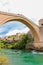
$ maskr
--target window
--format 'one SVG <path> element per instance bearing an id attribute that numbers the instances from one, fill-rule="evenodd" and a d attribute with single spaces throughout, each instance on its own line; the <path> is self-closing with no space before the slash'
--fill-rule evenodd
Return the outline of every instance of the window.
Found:
<path id="1" fill-rule="evenodd" d="M 42 25 L 43 27 L 43 24 L 41 24 Z"/>

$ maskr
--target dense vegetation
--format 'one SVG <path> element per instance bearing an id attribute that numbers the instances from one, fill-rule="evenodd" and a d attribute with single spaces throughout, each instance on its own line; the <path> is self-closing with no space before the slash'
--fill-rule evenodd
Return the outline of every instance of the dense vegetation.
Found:
<path id="1" fill-rule="evenodd" d="M 27 34 L 23 34 L 20 40 L 19 41 L 7 42 L 7 44 L 5 40 L 0 40 L 0 48 L 4 48 L 15 49 L 24 49 L 27 43 L 33 42 L 34 39 L 32 38 L 28 38 L 28 35 Z M 11 38 L 15 38 L 15 36 L 8 36 Z"/>

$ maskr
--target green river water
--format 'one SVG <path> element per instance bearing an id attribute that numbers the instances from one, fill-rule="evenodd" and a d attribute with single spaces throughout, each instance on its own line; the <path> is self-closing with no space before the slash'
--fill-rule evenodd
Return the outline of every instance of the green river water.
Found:
<path id="1" fill-rule="evenodd" d="M 7 56 L 5 57 L 7 57 L 9 61 L 9 65 L 43 65 L 43 53 L 37 52 L 39 53 L 35 52 L 30 52 L 19 50 L 18 51 L 16 50 L 2 49 L 0 52 L 3 53 L 5 53 L 3 54 Z"/>

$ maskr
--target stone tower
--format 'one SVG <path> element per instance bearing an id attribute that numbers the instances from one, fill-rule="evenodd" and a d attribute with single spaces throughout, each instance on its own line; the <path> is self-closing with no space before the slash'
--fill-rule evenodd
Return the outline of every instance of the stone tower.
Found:
<path id="1" fill-rule="evenodd" d="M 41 37 L 41 43 L 43 43 L 43 19 L 40 19 L 39 22 L 39 30 Z"/>
<path id="2" fill-rule="evenodd" d="M 40 19 L 39 22 L 39 26 L 42 27 L 43 27 L 43 19 Z"/>

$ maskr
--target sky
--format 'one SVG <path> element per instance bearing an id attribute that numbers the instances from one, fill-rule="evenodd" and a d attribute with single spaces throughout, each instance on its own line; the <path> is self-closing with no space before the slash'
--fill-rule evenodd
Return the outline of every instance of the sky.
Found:
<path id="1" fill-rule="evenodd" d="M 43 0 L 0 0 L 0 11 L 11 13 L 22 14 L 33 21 L 35 23 L 38 25 L 39 21 L 38 20 L 42 18 L 43 18 Z M 7 23 L 1 26 L 0 27 L 0 36 L 4 36 L 5 34 L 10 32 L 11 31 L 15 29 L 21 29 L 19 30 L 24 29 L 26 28 L 27 30 L 27 27 L 20 23 L 15 24 L 17 23 Z M 11 24 L 13 25 L 10 25 Z M 9 26 L 8 27 L 8 25 L 9 25 Z M 14 28 L 14 26 L 15 26 L 15 27 Z"/>
<path id="2" fill-rule="evenodd" d="M 27 33 L 29 30 L 27 26 L 22 23 L 18 22 L 20 21 L 14 21 L 16 22 L 13 21 L 11 22 L 9 22 L 1 26 L 0 27 L 0 37 L 8 36 L 11 35 L 15 35 L 17 33 Z"/>

